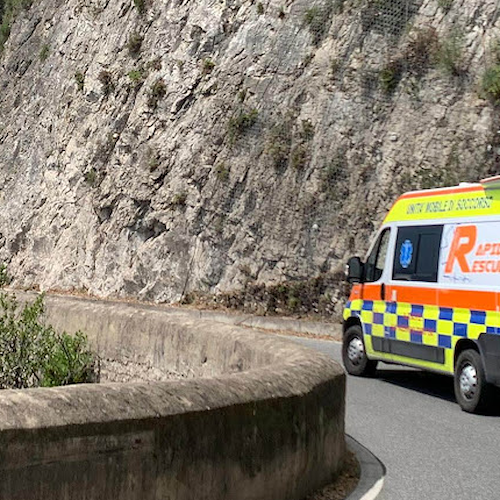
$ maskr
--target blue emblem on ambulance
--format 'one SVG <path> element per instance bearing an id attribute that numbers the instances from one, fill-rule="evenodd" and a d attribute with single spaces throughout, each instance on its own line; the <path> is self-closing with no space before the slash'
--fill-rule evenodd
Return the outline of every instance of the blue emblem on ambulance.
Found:
<path id="1" fill-rule="evenodd" d="M 412 242 L 408 239 L 406 239 L 401 246 L 400 253 L 400 262 L 401 266 L 405 269 L 408 268 L 411 263 L 413 254 L 413 247 Z"/>

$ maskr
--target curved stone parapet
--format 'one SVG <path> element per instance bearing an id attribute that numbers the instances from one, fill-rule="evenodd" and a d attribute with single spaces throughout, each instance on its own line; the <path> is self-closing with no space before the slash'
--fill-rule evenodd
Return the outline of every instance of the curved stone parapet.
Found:
<path id="1" fill-rule="evenodd" d="M 189 378 L 152 383 L 93 384 L 44 389 L 10 390 L 0 392 L 0 498 L 12 500 L 68 499 L 173 500 L 251 500 L 298 500 L 332 480 L 341 465 L 345 453 L 344 418 L 345 377 L 342 368 L 325 356 L 284 339 L 233 326 L 198 321 L 195 313 L 124 304 L 51 296 L 46 298 L 48 321 L 58 328 L 71 332 L 83 330 L 101 357 L 116 358 L 124 357 L 135 363 L 176 371 Z"/>

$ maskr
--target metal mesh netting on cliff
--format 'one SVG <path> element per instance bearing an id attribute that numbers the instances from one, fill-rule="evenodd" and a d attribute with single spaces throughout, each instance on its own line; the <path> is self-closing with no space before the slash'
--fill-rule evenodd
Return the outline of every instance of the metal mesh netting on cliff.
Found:
<path id="1" fill-rule="evenodd" d="M 273 193 L 266 199 L 272 223 L 258 226 L 265 236 L 285 243 L 286 251 L 294 253 L 283 268 L 282 279 L 288 283 L 302 280 L 293 293 L 281 284 L 269 296 L 269 290 L 254 283 L 269 276 L 276 281 L 276 274 L 266 272 L 268 266 L 277 265 L 271 252 L 260 261 L 240 259 L 238 279 L 248 296 L 230 295 L 226 303 L 266 302 L 285 309 L 301 308 L 331 311 L 333 300 L 310 302 L 310 295 L 325 296 L 325 289 L 339 295 L 342 262 L 349 253 L 362 253 L 390 205 L 399 194 L 410 189 L 436 187 L 474 180 L 498 171 L 500 140 L 495 130 L 480 147 L 469 124 L 461 122 L 473 100 L 496 100 L 494 86 L 485 87 L 483 76 L 486 69 L 500 63 L 500 46 L 497 41 L 498 1 L 480 13 L 464 0 L 317 0 L 312 2 L 289 2 L 281 6 L 263 2 L 254 6 L 262 16 L 273 16 L 280 20 L 266 39 L 259 39 L 266 53 L 255 67 L 262 80 L 257 89 L 241 87 L 228 122 L 226 159 L 219 160 L 215 168 L 221 180 L 228 178 L 231 170 L 252 151 L 256 160 L 248 165 L 242 178 L 260 168 L 275 185 L 274 191 L 261 186 L 259 190 Z M 258 193 L 242 210 L 243 215 L 260 203 Z M 307 280 L 308 275 L 324 281 L 319 285 Z M 287 199 L 280 195 L 279 190 L 287 193 Z"/>
<path id="2" fill-rule="evenodd" d="M 200 0 L 107 2 L 99 0 L 39 3 L 0 0 L 3 28 L 0 38 L 1 92 L 0 140 L 5 146 L 0 164 L 6 202 L 0 222 L 0 255 L 21 286 L 81 288 L 97 295 L 130 295 L 157 301 L 195 300 L 197 294 L 252 311 L 339 314 L 343 304 L 342 270 L 349 255 L 362 255 L 391 205 L 402 192 L 477 180 L 500 172 L 500 0 Z"/>

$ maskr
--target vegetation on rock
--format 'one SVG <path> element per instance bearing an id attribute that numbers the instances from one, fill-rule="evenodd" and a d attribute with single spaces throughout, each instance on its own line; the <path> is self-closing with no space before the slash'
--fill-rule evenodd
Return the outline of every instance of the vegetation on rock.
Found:
<path id="1" fill-rule="evenodd" d="M 182 304 L 193 304 L 205 307 L 234 309 L 254 314 L 271 315 L 277 314 L 312 317 L 319 316 L 337 321 L 339 313 L 338 306 L 343 304 L 347 297 L 349 288 L 341 271 L 337 273 L 324 273 L 314 278 L 303 280 L 287 281 L 274 285 L 247 283 L 244 289 L 231 292 L 226 292 L 215 295 L 196 293 L 185 294 Z M 250 275 L 250 271 L 242 268 L 241 272 Z"/>
<path id="2" fill-rule="evenodd" d="M 248 111 L 240 111 L 229 119 L 227 130 L 230 144 L 232 144 L 251 127 L 256 123 L 258 117 L 258 113 L 257 109 L 252 109 Z"/>
<path id="3" fill-rule="evenodd" d="M 10 30 L 13 22 L 16 16 L 20 10 L 30 8 L 32 1 L 30 0 L 0 0 L 0 51 L 1 51 L 10 34 Z"/>

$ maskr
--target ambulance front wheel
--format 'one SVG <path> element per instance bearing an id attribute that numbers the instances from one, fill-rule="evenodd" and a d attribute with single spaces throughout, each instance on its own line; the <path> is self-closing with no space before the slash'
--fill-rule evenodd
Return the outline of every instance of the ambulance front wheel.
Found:
<path id="1" fill-rule="evenodd" d="M 463 410 L 470 413 L 475 413 L 484 411 L 489 405 L 491 398 L 490 394 L 491 388 L 485 378 L 485 374 L 481 357 L 479 353 L 472 349 L 468 349 L 460 353 L 456 363 L 454 379 L 454 390 L 457 401 Z"/>
<path id="2" fill-rule="evenodd" d="M 344 367 L 349 374 L 357 376 L 369 376 L 374 374 L 377 365 L 377 361 L 373 361 L 368 359 L 366 354 L 361 327 L 358 325 L 353 325 L 346 330 L 344 337 L 342 348 L 342 356 Z"/>

